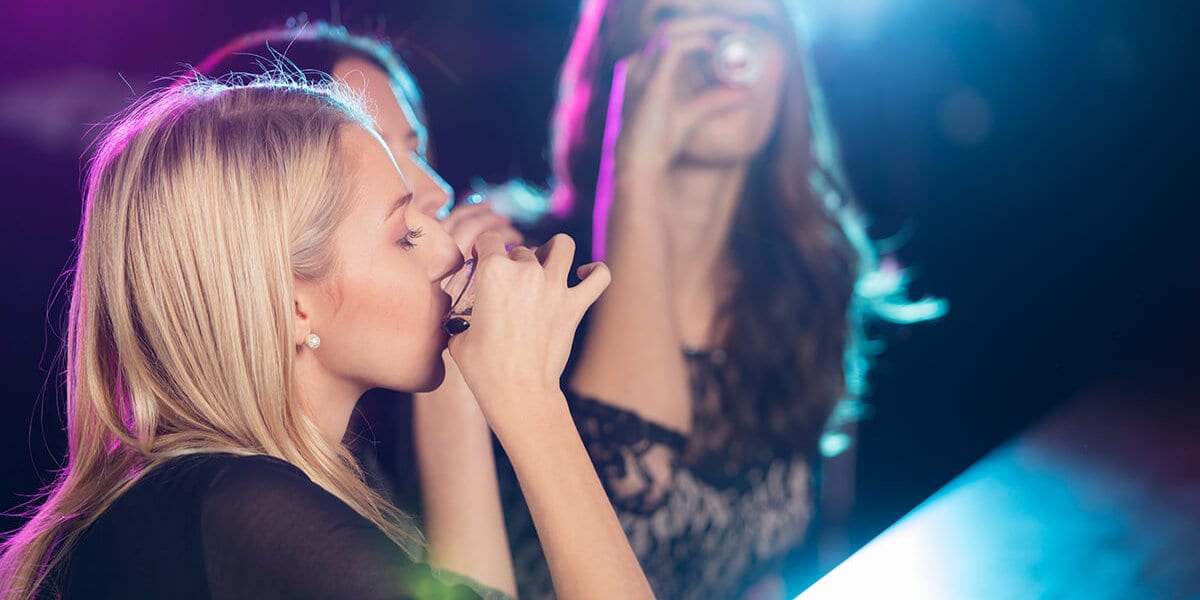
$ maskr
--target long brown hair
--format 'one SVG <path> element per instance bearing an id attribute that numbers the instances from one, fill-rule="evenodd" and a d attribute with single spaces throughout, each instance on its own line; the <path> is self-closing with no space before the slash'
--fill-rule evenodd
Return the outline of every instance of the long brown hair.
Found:
<path id="1" fill-rule="evenodd" d="M 775 132 L 754 161 L 732 225 L 727 251 L 735 270 L 730 292 L 724 299 L 714 331 L 730 332 L 717 342 L 725 359 L 714 374 L 724 390 L 722 413 L 741 434 L 735 438 L 761 440 L 770 453 L 813 452 L 838 403 L 844 401 L 850 415 L 861 393 L 866 360 L 863 350 L 863 319 L 877 317 L 896 322 L 912 322 L 936 317 L 945 309 L 942 301 L 907 301 L 903 274 L 883 271 L 848 184 L 808 49 L 802 42 L 798 9 L 788 0 L 779 0 L 786 17 L 781 37 L 790 61 Z M 554 115 L 552 148 L 555 183 L 551 209 L 580 240 L 580 247 L 591 248 L 593 210 L 614 65 L 624 53 L 616 40 L 632 27 L 642 6 L 636 0 L 584 0 L 577 29 L 560 77 L 558 104 Z"/>

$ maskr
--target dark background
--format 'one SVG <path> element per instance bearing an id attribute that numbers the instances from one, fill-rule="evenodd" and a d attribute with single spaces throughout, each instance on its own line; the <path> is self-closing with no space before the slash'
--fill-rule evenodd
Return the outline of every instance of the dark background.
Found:
<path id="1" fill-rule="evenodd" d="M 951 313 L 939 322 L 895 330 L 872 375 L 872 417 L 862 425 L 856 539 L 864 542 L 984 454 L 1081 390 L 1117 379 L 1149 380 L 1182 374 L 1194 397 L 1198 323 L 1194 309 L 1200 261 L 1195 247 L 1197 96 L 1194 92 L 1200 3 L 1182 1 L 934 0 L 814 0 L 832 15 L 815 44 L 817 62 L 858 195 L 873 218 L 873 235 L 906 239 L 897 254 L 911 268 L 914 292 L 949 298 Z M 79 214 L 79 172 L 88 128 L 167 75 L 245 30 L 280 23 L 304 10 L 312 18 L 330 18 L 328 2 L 205 0 L 99 2 L 44 0 L 3 6 L 6 33 L 0 37 L 0 265 L 0 356 L 6 392 L 0 397 L 0 505 L 9 510 L 38 489 L 62 456 L 61 389 L 56 356 L 64 302 L 59 289 Z M 548 114 L 554 99 L 554 82 L 577 10 L 574 0 L 418 0 L 399 2 L 345 0 L 336 9 L 342 22 L 353 27 L 384 31 L 408 47 L 407 59 L 426 93 L 439 170 L 460 191 L 474 175 L 495 182 L 515 176 L 545 182 Z M 11 530 L 20 520 L 2 516 L 0 527 Z"/>

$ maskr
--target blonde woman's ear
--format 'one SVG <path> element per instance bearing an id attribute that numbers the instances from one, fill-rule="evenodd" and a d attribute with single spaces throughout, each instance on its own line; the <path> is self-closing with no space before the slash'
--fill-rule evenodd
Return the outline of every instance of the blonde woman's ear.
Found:
<path id="1" fill-rule="evenodd" d="M 293 339 L 294 345 L 298 347 L 303 344 L 315 349 L 311 344 L 309 336 L 313 334 L 314 325 L 310 317 L 310 313 L 305 300 L 305 296 L 297 285 L 293 319 L 294 326 Z M 319 336 L 316 342 L 316 346 L 320 346 Z"/>

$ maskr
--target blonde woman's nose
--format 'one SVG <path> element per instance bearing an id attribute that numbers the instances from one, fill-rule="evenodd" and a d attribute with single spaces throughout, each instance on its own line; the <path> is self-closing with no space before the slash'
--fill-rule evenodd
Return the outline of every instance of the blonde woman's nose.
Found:
<path id="1" fill-rule="evenodd" d="M 432 280 L 440 280 L 461 269 L 464 263 L 464 257 L 461 250 L 445 228 L 435 221 L 430 228 L 431 242 L 433 248 L 434 256 L 430 263 L 431 269 L 430 275 Z"/>

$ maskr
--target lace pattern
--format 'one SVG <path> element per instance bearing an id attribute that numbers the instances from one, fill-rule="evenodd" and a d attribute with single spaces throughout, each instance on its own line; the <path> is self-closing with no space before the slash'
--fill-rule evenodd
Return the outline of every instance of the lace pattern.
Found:
<path id="1" fill-rule="evenodd" d="M 738 400 L 727 396 L 721 374 L 722 353 L 684 350 L 690 368 L 694 418 L 691 436 L 674 431 L 603 401 L 567 392 L 568 404 L 582 438 L 634 550 L 657 596 L 665 599 L 736 598 L 766 575 L 779 573 L 785 559 L 796 549 L 804 547 L 814 510 L 813 456 L 778 456 L 749 435 L 734 431 L 723 417 L 723 403 Z M 509 508 L 508 517 L 520 598 L 554 598 L 553 590 L 528 512 Z"/>

